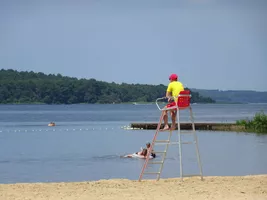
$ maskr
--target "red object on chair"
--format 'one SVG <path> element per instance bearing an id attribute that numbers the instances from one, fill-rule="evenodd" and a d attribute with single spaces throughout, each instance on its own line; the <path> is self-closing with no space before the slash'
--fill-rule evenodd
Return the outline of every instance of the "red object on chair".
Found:
<path id="1" fill-rule="evenodd" d="M 181 91 L 179 95 L 182 95 L 178 97 L 178 101 L 177 104 L 178 102 L 178 107 L 181 109 L 186 108 L 190 106 L 190 98 L 191 100 L 190 90 L 183 90 L 185 91 Z"/>

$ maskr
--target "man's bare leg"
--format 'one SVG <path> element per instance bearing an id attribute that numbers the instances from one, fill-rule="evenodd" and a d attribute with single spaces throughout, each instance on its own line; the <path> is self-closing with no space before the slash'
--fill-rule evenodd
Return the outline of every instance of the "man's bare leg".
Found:
<path id="1" fill-rule="evenodd" d="M 171 113 L 172 122 L 172 126 L 171 126 L 170 130 L 175 130 L 176 128 L 176 114 L 177 114 L 176 110 L 172 110 Z"/>
<path id="2" fill-rule="evenodd" d="M 169 129 L 168 120 L 168 112 L 166 111 L 164 111 L 163 116 L 164 124 L 164 128 L 161 130 L 168 130 Z"/>

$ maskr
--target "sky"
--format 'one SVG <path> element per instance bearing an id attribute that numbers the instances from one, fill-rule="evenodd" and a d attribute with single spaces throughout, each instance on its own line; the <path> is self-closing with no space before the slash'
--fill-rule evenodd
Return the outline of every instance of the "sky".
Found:
<path id="1" fill-rule="evenodd" d="M 27 71 L 42 72 L 48 74 L 60 74 L 73 77 L 99 80 L 108 82 L 158 85 L 163 84 L 167 86 L 169 74 L 177 73 L 180 81 L 187 87 L 201 89 L 244 90 L 267 91 L 267 0 L 261 0 L 74 0 L 23 0 L 0 0 L 0 68 Z"/>

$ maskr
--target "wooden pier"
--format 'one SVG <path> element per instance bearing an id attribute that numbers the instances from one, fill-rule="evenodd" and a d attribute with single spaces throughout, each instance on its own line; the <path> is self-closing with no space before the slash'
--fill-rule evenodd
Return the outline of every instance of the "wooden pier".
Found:
<path id="1" fill-rule="evenodd" d="M 222 123 L 204 122 L 195 122 L 195 130 L 204 130 L 223 131 L 237 131 L 235 132 L 245 131 L 245 127 L 241 125 L 238 125 L 234 123 Z M 152 130 L 156 130 L 157 128 L 158 123 L 150 122 L 152 123 L 147 122 L 149 123 L 131 123 L 130 126 L 131 128 L 136 129 Z M 188 122 L 181 122 L 180 125 L 181 130 L 192 130 L 192 124 Z M 162 123 L 161 128 L 163 128 L 163 124 Z M 177 123 L 176 125 L 176 131 L 177 129 Z M 171 125 L 170 123 L 169 126 Z"/>

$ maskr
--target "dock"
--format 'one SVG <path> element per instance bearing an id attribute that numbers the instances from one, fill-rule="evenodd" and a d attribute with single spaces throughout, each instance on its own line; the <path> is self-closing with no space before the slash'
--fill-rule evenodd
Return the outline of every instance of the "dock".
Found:
<path id="1" fill-rule="evenodd" d="M 238 125 L 234 123 L 225 123 L 207 122 L 195 122 L 195 130 L 202 130 L 221 131 L 237 131 L 235 132 L 245 131 L 245 126 L 241 125 Z M 158 123 L 154 122 L 147 123 L 131 123 L 130 126 L 133 129 L 156 130 L 157 128 Z M 180 125 L 181 130 L 192 130 L 192 124 L 188 122 L 181 122 Z M 177 129 L 177 122 L 176 124 L 176 131 Z M 162 123 L 161 128 L 163 128 L 163 124 Z M 171 126 L 171 124 L 168 125 Z"/>

